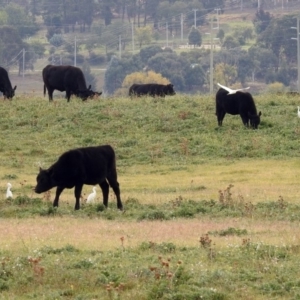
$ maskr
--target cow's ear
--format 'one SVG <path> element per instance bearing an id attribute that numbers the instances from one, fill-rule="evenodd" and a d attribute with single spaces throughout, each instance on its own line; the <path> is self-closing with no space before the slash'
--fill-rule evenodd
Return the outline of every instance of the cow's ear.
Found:
<path id="1" fill-rule="evenodd" d="M 40 166 L 39 168 L 39 172 L 41 172 L 43 170 Z"/>
<path id="2" fill-rule="evenodd" d="M 259 116 L 261 116 L 261 110 L 258 115 Z"/>
<path id="3" fill-rule="evenodd" d="M 17 85 L 16 85 L 13 90 L 15 91 L 17 87 Z"/>

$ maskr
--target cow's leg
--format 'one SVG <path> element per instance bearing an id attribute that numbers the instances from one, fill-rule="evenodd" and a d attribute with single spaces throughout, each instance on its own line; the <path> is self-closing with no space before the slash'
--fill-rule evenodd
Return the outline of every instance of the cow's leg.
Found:
<path id="1" fill-rule="evenodd" d="M 120 191 L 119 184 L 117 180 L 117 174 L 114 172 L 111 173 L 109 177 L 107 177 L 109 184 L 112 188 L 116 196 L 117 200 L 117 205 L 118 209 L 123 210 L 123 207 L 120 195 Z"/>
<path id="2" fill-rule="evenodd" d="M 218 109 L 216 113 L 217 114 L 218 126 L 222 126 L 222 123 L 226 113 L 224 110 L 220 109 Z"/>
<path id="3" fill-rule="evenodd" d="M 54 89 L 50 88 L 48 88 L 48 91 L 49 101 L 53 101 L 53 95 Z"/>
<path id="4" fill-rule="evenodd" d="M 109 189 L 109 185 L 105 179 L 103 182 L 99 183 L 99 185 L 102 191 L 103 197 L 103 204 L 106 208 L 108 205 Z"/>
<path id="5" fill-rule="evenodd" d="M 75 186 L 75 188 L 74 192 L 76 201 L 75 206 L 75 210 L 79 210 L 80 208 L 80 198 L 82 190 L 83 184 L 79 184 Z"/>
<path id="6" fill-rule="evenodd" d="M 70 100 L 71 94 L 71 90 L 66 89 L 66 97 L 68 103 Z"/>
<path id="7" fill-rule="evenodd" d="M 56 190 L 56 193 L 55 198 L 53 203 L 53 207 L 58 207 L 59 199 L 60 195 L 64 189 L 64 187 L 62 187 L 58 186 Z"/>
<path id="8" fill-rule="evenodd" d="M 242 121 L 244 125 L 244 126 L 249 127 L 249 119 L 248 115 L 244 114 L 239 115 L 241 116 Z"/>

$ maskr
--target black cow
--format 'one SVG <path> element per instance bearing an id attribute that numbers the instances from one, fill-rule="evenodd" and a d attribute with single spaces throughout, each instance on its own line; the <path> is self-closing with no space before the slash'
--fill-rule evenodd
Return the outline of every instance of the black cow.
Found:
<path id="1" fill-rule="evenodd" d="M 151 84 L 133 84 L 129 89 L 129 96 L 131 96 L 135 95 L 139 97 L 143 95 L 148 95 L 153 97 L 157 96 L 161 97 L 165 97 L 167 95 L 174 95 L 176 94 L 173 87 L 173 84 L 166 84 L 168 85 L 158 84 L 153 83 Z"/>
<path id="2" fill-rule="evenodd" d="M 123 210 L 123 206 L 121 201 L 120 194 L 119 184 L 117 180 L 116 161 L 114 149 L 109 145 L 103 145 L 101 146 L 73 149 L 62 154 L 54 164 L 48 169 L 40 169 L 39 173 L 36 178 L 37 184 L 34 190 L 39 194 L 47 191 L 54 187 L 57 187 L 56 194 L 53 204 L 54 208 L 58 206 L 59 198 L 60 195 L 65 188 L 72 188 L 75 186 L 74 194 L 76 199 L 75 210 L 80 209 L 80 199 L 82 188 L 84 184 L 91 185 L 99 184 L 102 190 L 103 198 L 103 203 L 107 208 L 108 202 L 109 190 L 109 186 L 111 186 L 116 196 L 118 209 Z"/>
<path id="3" fill-rule="evenodd" d="M 13 89 L 8 75 L 8 74 L 7 70 L 2 67 L 0 67 L 0 92 L 2 92 L 4 96 L 4 98 L 12 99 L 14 97 L 17 86 L 16 85 Z"/>
<path id="4" fill-rule="evenodd" d="M 241 118 L 244 125 L 249 127 L 249 121 L 252 128 L 257 129 L 259 124 L 260 124 L 260 120 L 261 112 L 257 113 L 256 107 L 252 95 L 247 92 L 236 91 L 238 92 L 231 94 L 227 94 L 230 93 L 221 87 L 216 94 L 216 113 L 219 127 L 221 126 L 226 113 L 230 114 L 235 115 L 239 114 Z"/>
<path id="5" fill-rule="evenodd" d="M 71 66 L 58 66 L 48 65 L 43 69 L 42 73 L 44 84 L 44 97 L 46 93 L 46 88 L 48 91 L 49 101 L 53 101 L 53 91 L 56 90 L 62 91 L 66 91 L 66 96 L 68 103 L 72 94 L 84 100 L 97 94 L 103 94 L 91 90 L 91 84 L 87 89 L 85 78 L 83 73 L 81 69 L 77 67 Z"/>

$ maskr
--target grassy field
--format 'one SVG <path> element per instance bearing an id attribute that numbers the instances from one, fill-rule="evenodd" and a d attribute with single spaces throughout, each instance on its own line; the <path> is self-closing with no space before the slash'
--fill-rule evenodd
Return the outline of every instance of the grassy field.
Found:
<path id="1" fill-rule="evenodd" d="M 72 98 L 70 103 L 58 98 L 52 103 L 34 93 L 28 96 L 17 96 L 11 101 L 0 100 L 0 126 L 2 137 L 0 141 L 0 184 L 3 195 L 0 199 L 0 238 L 1 242 L 0 299 L 242 299 L 300 299 L 299 265 L 300 247 L 298 184 L 300 174 L 299 149 L 300 120 L 297 116 L 298 97 L 265 94 L 255 97 L 257 107 L 262 113 L 262 123 L 257 131 L 244 128 L 239 116 L 226 116 L 222 128 L 218 128 L 213 97 L 180 95 L 163 99 L 98 98 L 85 102 Z M 108 209 L 104 209 L 98 187 L 97 204 L 87 205 L 84 200 L 93 188 L 84 186 L 81 211 L 74 211 L 75 200 L 71 189 L 62 193 L 59 209 L 52 208 L 54 189 L 43 195 L 34 194 L 33 189 L 39 166 L 49 167 L 62 152 L 72 148 L 109 143 L 115 148 L 121 193 L 125 211 L 121 213 L 116 208 L 116 202 L 111 192 Z M 6 182 L 12 183 L 13 199 L 5 199 Z"/>

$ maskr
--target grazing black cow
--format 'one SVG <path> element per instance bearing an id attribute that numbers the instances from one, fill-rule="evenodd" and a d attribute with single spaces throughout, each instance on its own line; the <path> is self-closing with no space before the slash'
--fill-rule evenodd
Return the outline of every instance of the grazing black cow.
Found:
<path id="1" fill-rule="evenodd" d="M 238 92 L 231 94 L 226 90 L 221 87 L 216 94 L 216 113 L 219 127 L 221 126 L 226 113 L 230 114 L 235 115 L 239 114 L 245 126 L 249 126 L 250 121 L 250 125 L 253 129 L 257 129 L 259 124 L 260 124 L 260 120 L 261 112 L 257 113 L 256 107 L 252 95 L 247 92 L 236 91 Z"/>
<path id="2" fill-rule="evenodd" d="M 17 86 L 16 85 L 13 89 L 8 75 L 8 74 L 7 70 L 2 67 L 0 67 L 0 92 L 2 92 L 4 96 L 4 98 L 12 99 L 14 97 Z"/>
<path id="3" fill-rule="evenodd" d="M 153 83 L 151 84 L 133 84 L 129 89 L 129 96 L 131 96 L 135 95 L 139 97 L 143 95 L 148 95 L 153 97 L 157 96 L 161 97 L 165 97 L 167 95 L 175 95 L 176 93 L 173 88 L 173 84 L 166 84 L 168 85 L 158 84 Z"/>
<path id="4" fill-rule="evenodd" d="M 49 101 L 53 101 L 53 91 L 56 90 L 62 91 L 66 91 L 66 96 L 68 103 L 72 94 L 84 100 L 97 94 L 101 95 L 102 93 L 95 92 L 91 90 L 91 84 L 87 89 L 85 78 L 83 73 L 81 69 L 77 67 L 71 66 L 58 66 L 48 65 L 43 69 L 42 73 L 44 84 L 44 97 L 46 93 L 46 88 L 48 91 Z"/>
<path id="5" fill-rule="evenodd" d="M 40 169 L 39 173 L 36 178 L 37 184 L 34 191 L 39 194 L 47 191 L 54 187 L 57 187 L 56 194 L 53 204 L 54 208 L 58 206 L 59 198 L 60 195 L 65 188 L 72 188 L 75 186 L 74 194 L 76 199 L 75 210 L 80 209 L 80 199 L 82 188 L 84 184 L 91 185 L 99 184 L 102 190 L 103 198 L 103 203 L 107 208 L 108 202 L 109 190 L 109 186 L 111 186 L 116 196 L 118 209 L 123 210 L 123 206 L 121 201 L 120 194 L 119 184 L 117 180 L 116 161 L 114 149 L 109 145 L 102 145 L 102 146 L 79 148 L 70 150 L 62 154 L 54 164 L 48 169 Z"/>

